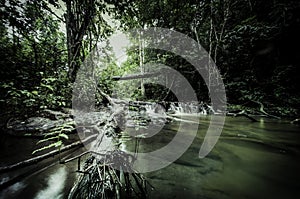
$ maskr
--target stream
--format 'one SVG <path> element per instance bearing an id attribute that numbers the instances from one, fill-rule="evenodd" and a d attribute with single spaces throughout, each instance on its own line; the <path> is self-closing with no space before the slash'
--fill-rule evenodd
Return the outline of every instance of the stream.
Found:
<path id="1" fill-rule="evenodd" d="M 199 159 L 198 154 L 210 121 L 209 116 L 201 116 L 198 133 L 191 146 L 180 158 L 170 165 L 160 170 L 144 174 L 150 183 L 155 189 L 149 192 L 151 198 L 187 198 L 220 199 L 245 198 L 249 199 L 268 198 L 300 198 L 300 172 L 299 168 L 300 156 L 300 127 L 283 120 L 273 120 L 259 117 L 260 122 L 250 122 L 247 118 L 239 117 L 227 117 L 221 137 L 211 152 L 203 159 Z M 66 198 L 77 176 L 77 161 L 61 164 L 57 163 L 57 156 L 43 161 L 35 165 L 19 170 L 1 174 L 0 182 L 16 177 L 20 179 L 11 185 L 0 190 L 0 198 L 18 198 L 51 199 Z M 11 164 L 32 157 L 31 153 L 35 148 L 36 139 L 30 138 L 19 138 L 11 136 L 1 136 L 0 143 L 0 166 Z M 170 142 L 175 135 L 180 122 L 174 121 L 164 126 L 163 130 L 151 138 L 140 139 L 139 152 L 152 151 L 161 147 Z M 134 152 L 135 139 L 126 141 L 126 150 Z M 75 156 L 85 149 L 81 148 L 70 151 L 65 155 L 69 157 Z M 194 116 L 184 116 L 184 120 L 195 120 Z M 189 134 L 189 128 L 185 132 Z"/>

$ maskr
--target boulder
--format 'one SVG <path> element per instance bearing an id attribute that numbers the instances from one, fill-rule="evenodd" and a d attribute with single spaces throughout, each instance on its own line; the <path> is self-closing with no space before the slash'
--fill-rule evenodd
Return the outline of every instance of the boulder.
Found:
<path id="1" fill-rule="evenodd" d="M 50 131 L 51 129 L 60 125 L 61 125 L 71 119 L 66 119 L 52 120 L 48 118 L 40 117 L 32 117 L 30 118 L 29 118 L 24 121 L 16 120 L 12 120 L 7 123 L 7 133 L 12 135 L 19 136 L 44 136 L 45 133 Z"/>

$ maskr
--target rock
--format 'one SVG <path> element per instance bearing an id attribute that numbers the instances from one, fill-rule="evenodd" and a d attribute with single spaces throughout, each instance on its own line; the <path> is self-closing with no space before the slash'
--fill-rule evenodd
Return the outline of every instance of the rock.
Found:
<path id="1" fill-rule="evenodd" d="M 107 119 L 111 114 L 107 112 L 91 112 L 83 113 L 85 112 L 79 113 L 79 112 L 74 115 L 75 117 L 75 121 L 77 125 L 82 126 L 89 126 L 97 124 L 100 124 L 106 122 Z"/>
<path id="2" fill-rule="evenodd" d="M 293 124 L 300 125 L 300 119 L 296 119 L 291 122 Z"/>
<path id="3" fill-rule="evenodd" d="M 71 113 L 66 113 L 58 111 L 51 110 L 47 109 L 43 109 L 45 110 L 40 111 L 40 115 L 43 117 L 52 119 L 53 120 L 66 119 L 71 117 Z"/>
<path id="4" fill-rule="evenodd" d="M 52 120 L 48 118 L 40 117 L 33 117 L 29 118 L 24 121 L 16 120 L 8 122 L 7 127 L 8 130 L 7 133 L 12 135 L 21 136 L 42 136 L 47 132 L 48 132 L 53 128 L 58 126 L 61 125 L 67 121 L 62 119 L 58 120 Z"/>

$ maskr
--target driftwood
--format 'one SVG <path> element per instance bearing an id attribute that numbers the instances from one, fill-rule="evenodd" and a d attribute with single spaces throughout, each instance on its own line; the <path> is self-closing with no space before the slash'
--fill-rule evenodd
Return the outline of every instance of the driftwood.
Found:
<path id="1" fill-rule="evenodd" d="M 243 111 L 240 111 L 236 113 L 230 113 L 230 112 L 226 114 L 229 116 L 233 116 L 235 117 L 239 116 L 243 116 L 249 119 L 253 122 L 257 122 L 259 121 L 254 118 L 248 115 L 245 110 L 241 110 Z"/>
<path id="2" fill-rule="evenodd" d="M 259 111 L 264 114 L 264 115 L 268 117 L 278 119 L 282 119 L 280 117 L 267 113 L 264 109 L 264 105 L 260 102 L 259 101 L 251 100 L 251 101 L 256 103 L 260 105 L 260 107 Z"/>
<path id="3" fill-rule="evenodd" d="M 83 146 L 83 143 L 87 143 L 95 139 L 96 135 L 91 135 L 93 136 L 88 137 L 85 139 L 84 140 L 75 142 L 69 145 L 67 145 L 59 149 L 54 150 L 45 154 L 34 157 L 17 163 L 7 166 L 0 167 L 0 173 L 4 173 L 5 172 L 10 171 L 27 166 L 32 165 L 34 164 L 50 157 L 58 154 L 64 151 L 66 151 L 76 147 L 80 147 Z"/>

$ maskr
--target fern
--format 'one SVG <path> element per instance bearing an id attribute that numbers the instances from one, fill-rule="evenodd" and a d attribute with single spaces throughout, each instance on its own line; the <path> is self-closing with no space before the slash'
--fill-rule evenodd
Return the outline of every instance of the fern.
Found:
<path id="1" fill-rule="evenodd" d="M 52 148 L 61 148 L 63 144 L 63 140 L 65 140 L 69 139 L 69 137 L 66 133 L 72 132 L 74 129 L 74 121 L 69 121 L 71 122 L 67 122 L 63 123 L 63 124 L 51 129 L 50 132 L 49 132 L 45 134 L 43 139 L 39 140 L 37 143 L 37 145 L 45 142 L 51 142 L 51 143 L 47 145 L 33 151 L 32 154 L 34 154 L 38 152 Z"/>
<path id="2" fill-rule="evenodd" d="M 60 140 L 56 142 L 43 147 L 38 149 L 34 151 L 33 150 L 33 154 L 47 149 L 54 147 L 58 147 L 62 146 L 62 141 Z"/>

